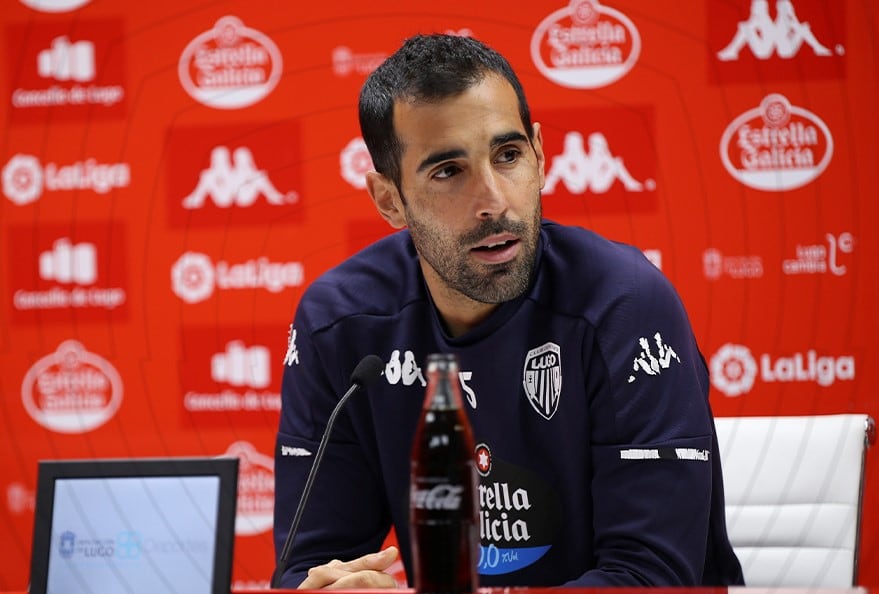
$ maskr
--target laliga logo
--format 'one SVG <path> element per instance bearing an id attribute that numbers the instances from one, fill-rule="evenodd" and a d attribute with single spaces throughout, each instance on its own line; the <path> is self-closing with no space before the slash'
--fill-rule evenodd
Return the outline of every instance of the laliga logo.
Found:
<path id="1" fill-rule="evenodd" d="M 15 154 L 2 170 L 2 182 L 3 192 L 14 204 L 23 205 L 36 201 L 41 196 L 43 189 L 43 172 L 42 165 L 36 157 L 29 155 Z"/>
<path id="2" fill-rule="evenodd" d="M 638 59 L 641 43 L 638 31 L 630 19 L 620 12 L 602 5 L 596 0 L 571 0 L 568 6 L 552 13 L 539 24 L 531 37 L 531 54 L 533 62 L 543 75 L 560 86 L 583 89 L 602 87 L 614 82 L 630 71 Z"/>
<path id="3" fill-rule="evenodd" d="M 855 360 L 853 356 L 818 356 L 815 350 L 811 349 L 804 353 L 796 353 L 788 357 L 777 357 L 774 361 L 770 355 L 765 353 L 760 356 L 759 365 L 747 346 L 726 343 L 712 357 L 710 363 L 710 375 L 712 385 L 721 392 L 730 397 L 736 397 L 747 393 L 751 390 L 758 375 L 763 382 L 770 383 L 813 382 L 823 387 L 828 387 L 834 384 L 837 380 L 848 381 L 855 379 Z"/>
<path id="4" fill-rule="evenodd" d="M 210 297 L 215 290 L 264 289 L 273 293 L 278 293 L 289 287 L 300 286 L 304 283 L 304 266 L 299 262 L 272 262 L 263 257 L 236 264 L 220 261 L 215 264 L 206 254 L 195 252 L 184 252 L 171 268 L 172 291 L 184 301 L 191 304 L 203 301 Z"/>
<path id="5" fill-rule="evenodd" d="M 783 191 L 801 187 L 815 179 L 827 168 L 833 153 L 833 140 L 830 131 L 824 122 L 814 114 L 800 107 L 792 106 L 787 98 L 780 94 L 770 94 L 763 99 L 758 107 L 743 113 L 731 123 L 723 133 L 720 143 L 720 155 L 724 166 L 731 175 L 746 186 L 764 191 Z"/>
<path id="6" fill-rule="evenodd" d="M 123 393 L 121 379 L 116 369 L 105 359 L 86 350 L 80 342 L 68 340 L 59 345 L 56 351 L 38 360 L 27 372 L 22 382 L 22 401 L 27 412 L 36 422 L 47 429 L 66 434 L 83 433 L 98 428 L 113 417 L 121 404 Z"/>
<path id="7" fill-rule="evenodd" d="M 735 397 L 749 392 L 753 387 L 757 372 L 757 365 L 748 347 L 728 343 L 722 346 L 710 360 L 710 372 L 711 382 L 715 388 L 730 397 Z"/>
<path id="8" fill-rule="evenodd" d="M 282 58 L 279 49 L 270 38 L 257 30 L 246 27 L 241 20 L 233 16 L 226 16 L 219 19 L 213 28 L 199 35 L 188 44 L 181 55 L 178 65 L 178 74 L 182 85 L 188 94 L 201 103 L 210 107 L 221 109 L 235 109 L 249 106 L 261 100 L 271 92 L 279 81 L 282 70 Z"/>
<path id="9" fill-rule="evenodd" d="M 362 137 L 356 137 L 349 142 L 343 149 L 340 154 L 340 172 L 343 179 L 356 189 L 366 189 L 366 184 L 365 177 L 367 172 L 371 171 L 374 167 L 367 147 Z"/>
<path id="10" fill-rule="evenodd" d="M 212 260 L 204 254 L 195 252 L 186 252 L 177 260 L 172 269 L 172 291 L 187 303 L 198 303 L 210 297 L 214 291 L 215 281 L 215 273 Z"/>
<path id="11" fill-rule="evenodd" d="M 44 167 L 35 156 L 24 154 L 15 154 L 2 169 L 2 192 L 9 200 L 18 205 L 26 205 L 39 199 L 45 190 L 53 191 L 90 190 L 100 194 L 106 194 L 113 189 L 127 187 L 130 183 L 131 174 L 129 165 L 125 163 L 104 164 L 90 158 L 67 165 L 59 165 L 51 161 Z"/>

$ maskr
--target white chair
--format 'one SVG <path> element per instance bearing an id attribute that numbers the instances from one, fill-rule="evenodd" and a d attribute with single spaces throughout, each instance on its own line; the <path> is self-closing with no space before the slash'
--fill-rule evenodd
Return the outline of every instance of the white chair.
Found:
<path id="1" fill-rule="evenodd" d="M 742 564 L 746 585 L 758 587 L 852 587 L 856 578 L 863 489 L 864 463 L 867 447 L 875 441 L 875 425 L 869 416 L 862 414 L 774 417 L 716 417 L 716 425 L 723 468 L 727 523 L 731 542 Z"/>

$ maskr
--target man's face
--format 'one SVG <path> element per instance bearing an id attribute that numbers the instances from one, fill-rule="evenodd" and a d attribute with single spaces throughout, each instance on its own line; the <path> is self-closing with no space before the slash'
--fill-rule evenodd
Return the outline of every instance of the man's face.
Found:
<path id="1" fill-rule="evenodd" d="M 526 290 L 532 277 L 541 217 L 540 192 L 544 182 L 544 162 L 539 124 L 535 124 L 534 146 L 529 142 L 519 114 L 517 97 L 509 83 L 501 77 L 490 75 L 460 95 L 433 103 L 398 102 L 394 111 L 395 130 L 402 144 L 401 173 L 402 212 L 414 243 L 420 255 L 425 275 L 435 299 L 447 298 L 459 301 L 462 296 L 479 303 L 496 304 L 516 298 Z"/>

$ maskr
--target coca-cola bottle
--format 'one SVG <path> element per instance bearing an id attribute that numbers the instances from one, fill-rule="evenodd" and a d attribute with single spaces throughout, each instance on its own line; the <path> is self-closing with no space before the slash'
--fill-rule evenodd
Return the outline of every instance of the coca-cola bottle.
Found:
<path id="1" fill-rule="evenodd" d="M 478 586 L 476 567 L 479 546 L 477 484 L 472 431 L 462 404 L 457 360 L 454 354 L 431 354 L 427 360 L 427 388 L 421 416 L 412 450 L 410 484 L 410 524 L 414 580 L 414 589 L 420 594 L 469 594 L 475 592 Z"/>

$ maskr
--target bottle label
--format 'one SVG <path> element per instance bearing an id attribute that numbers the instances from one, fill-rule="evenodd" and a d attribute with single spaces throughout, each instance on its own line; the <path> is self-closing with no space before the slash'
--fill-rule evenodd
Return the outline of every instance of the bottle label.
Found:
<path id="1" fill-rule="evenodd" d="M 462 498 L 464 487 L 462 486 L 446 484 L 440 484 L 428 489 L 418 489 L 413 487 L 411 494 L 411 501 L 413 509 L 438 510 L 457 510 L 461 508 Z"/>

